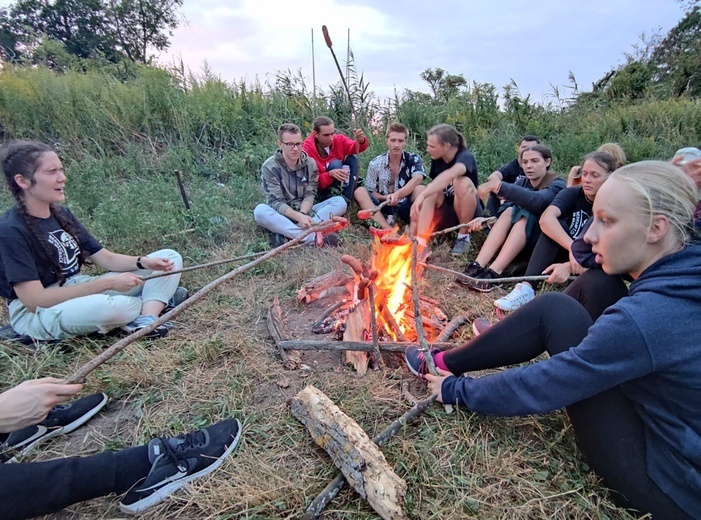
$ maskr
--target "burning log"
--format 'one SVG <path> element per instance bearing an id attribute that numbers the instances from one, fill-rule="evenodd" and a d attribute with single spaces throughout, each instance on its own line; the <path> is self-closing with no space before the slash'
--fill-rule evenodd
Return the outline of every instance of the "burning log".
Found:
<path id="1" fill-rule="evenodd" d="M 318 445 L 326 450 L 351 485 L 373 508 L 383 519 L 398 520 L 406 518 L 403 509 L 407 487 L 406 483 L 390 467 L 381 451 L 356 422 L 346 415 L 323 393 L 310 385 L 291 399 L 292 414 L 305 425 Z"/>
<path id="2" fill-rule="evenodd" d="M 405 335 L 404 335 L 396 321 L 384 302 L 382 302 L 379 306 L 382 319 L 391 330 L 391 333 L 395 336 L 398 341 L 404 342 L 408 341 Z"/>
<path id="3" fill-rule="evenodd" d="M 370 304 L 366 299 L 358 303 L 354 309 L 352 309 L 347 318 L 346 327 L 344 334 L 344 340 L 349 341 L 366 341 L 366 328 L 370 318 Z M 360 351 L 349 351 L 344 352 L 344 359 L 345 363 L 353 365 L 356 371 L 361 374 L 366 374 L 369 361 L 368 355 L 364 352 Z"/>
<path id="4" fill-rule="evenodd" d="M 289 339 L 289 337 L 285 329 L 282 318 L 282 314 L 278 296 L 274 297 L 273 303 L 269 308 L 267 314 L 267 327 L 276 345 L 281 358 L 285 367 L 291 370 L 298 369 L 301 365 L 301 358 L 298 352 L 292 349 L 286 350 L 280 347 L 280 343 Z"/>
<path id="5" fill-rule="evenodd" d="M 339 270 L 335 270 L 304 283 L 296 292 L 297 296 L 299 302 L 309 303 L 325 296 L 330 293 L 332 289 L 345 286 L 353 281 L 353 277 L 345 274 Z"/>

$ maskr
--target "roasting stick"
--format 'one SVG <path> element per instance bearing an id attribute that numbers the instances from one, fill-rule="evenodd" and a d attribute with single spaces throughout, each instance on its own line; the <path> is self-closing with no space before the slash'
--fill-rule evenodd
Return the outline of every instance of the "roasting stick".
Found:
<path id="1" fill-rule="evenodd" d="M 224 283 L 262 263 L 267 260 L 291 248 L 301 242 L 304 238 L 312 233 L 340 229 L 347 226 L 347 220 L 340 217 L 334 217 L 330 220 L 324 221 L 309 228 L 296 238 L 268 252 L 264 255 L 226 274 L 210 283 L 198 291 L 191 297 L 165 314 L 156 319 L 153 323 L 125 337 L 79 368 L 67 378 L 66 383 L 71 384 L 83 382 L 89 374 L 102 364 L 109 360 L 133 342 L 144 337 L 161 325 L 178 315 L 196 303 L 209 293 Z"/>
<path id="2" fill-rule="evenodd" d="M 463 227 L 471 227 L 478 224 L 482 227 L 485 226 L 491 227 L 495 223 L 497 219 L 496 217 L 478 217 L 466 224 L 459 224 L 455 226 L 439 231 L 431 233 L 430 236 L 431 237 L 439 236 L 445 234 L 455 231 Z"/>
<path id="3" fill-rule="evenodd" d="M 378 205 L 374 208 L 368 209 L 361 209 L 357 214 L 357 218 L 361 220 L 368 220 L 376 213 L 386 206 L 389 202 L 389 200 L 385 200 Z"/>
<path id="4" fill-rule="evenodd" d="M 430 269 L 463 279 L 471 281 L 480 282 L 487 281 L 491 283 L 516 283 L 525 281 L 530 282 L 535 282 L 546 281 L 551 275 L 539 275 L 508 277 L 484 279 L 477 278 L 466 275 L 460 272 L 426 263 L 420 263 L 421 267 Z M 571 281 L 576 279 L 576 276 L 569 276 L 567 280 Z"/>

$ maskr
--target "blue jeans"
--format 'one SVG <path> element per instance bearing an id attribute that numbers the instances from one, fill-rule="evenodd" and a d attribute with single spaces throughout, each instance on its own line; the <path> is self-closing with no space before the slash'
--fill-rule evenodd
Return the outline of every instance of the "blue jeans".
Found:
<path id="1" fill-rule="evenodd" d="M 357 182 L 357 178 L 359 166 L 358 156 L 354 155 L 348 155 L 343 162 L 337 159 L 330 162 L 327 166 L 327 171 L 339 169 L 344 165 L 350 166 L 350 173 L 347 185 L 342 188 L 342 194 L 346 200 L 352 201 Z M 335 178 L 331 185 L 323 191 L 319 190 L 317 197 L 319 201 L 324 200 L 332 195 L 331 190 L 335 187 L 341 187 L 341 182 Z"/>

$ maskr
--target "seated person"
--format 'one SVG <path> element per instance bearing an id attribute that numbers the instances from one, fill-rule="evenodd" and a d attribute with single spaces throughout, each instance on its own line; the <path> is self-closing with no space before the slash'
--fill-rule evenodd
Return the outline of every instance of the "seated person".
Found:
<path id="1" fill-rule="evenodd" d="M 443 371 L 439 376 L 426 375 L 424 354 L 411 347 L 404 353 L 411 370 L 429 380 L 430 391 L 438 395 L 439 401 L 465 406 L 475 413 L 512 417 L 547 413 L 565 407 L 577 441 L 590 467 L 600 476 L 620 505 L 655 518 L 692 519 L 701 511 L 701 346 L 695 333 L 701 308 L 701 245 L 689 241 L 698 196 L 696 186 L 677 168 L 659 161 L 646 161 L 617 169 L 602 186 L 594 202 L 592 223 L 585 236 L 605 274 L 631 276 L 630 296 L 621 299 L 595 321 L 576 300 L 556 292 L 545 293 L 491 327 L 464 346 L 434 355 L 436 366 Z M 453 376 L 467 372 L 530 362 L 546 351 L 550 358 L 478 378 Z"/>
<path id="2" fill-rule="evenodd" d="M 473 220 L 477 216 L 478 206 L 476 187 L 478 183 L 477 163 L 474 155 L 467 148 L 463 135 L 450 125 L 440 123 L 429 130 L 427 140 L 427 150 L 431 157 L 431 166 L 429 175 L 432 180 L 423 191 L 416 196 L 411 209 L 411 221 L 416 223 L 417 234 L 422 235 L 431 227 L 437 230 L 445 229 L 463 223 L 467 225 L 459 229 L 457 240 L 452 250 L 453 255 L 462 255 L 469 251 L 470 237 L 467 223 Z"/>
<path id="3" fill-rule="evenodd" d="M 540 235 L 539 218 L 543 212 L 561 190 L 565 188 L 565 182 L 549 170 L 552 160 L 552 152 L 548 146 L 537 144 L 522 151 L 520 157 L 525 176 L 512 185 L 495 180 L 482 184 L 479 189 L 482 198 L 493 192 L 507 201 L 502 205 L 497 221 L 492 228 L 475 260 L 465 270 L 465 275 L 483 280 L 479 281 L 460 279 L 456 281 L 474 290 L 485 292 L 491 291 L 495 286 L 487 280 L 498 278 L 506 267 L 523 251 L 531 253 Z M 496 256 L 494 260 L 488 267 L 488 263 Z"/>
<path id="4" fill-rule="evenodd" d="M 625 153 L 618 143 L 604 143 L 595 151 L 607 153 L 613 157 L 616 165 L 615 170 L 625 165 L 627 161 Z M 567 180 L 567 187 L 572 187 L 581 185 L 582 165 L 571 167 Z"/>
<path id="5" fill-rule="evenodd" d="M 318 175 L 316 163 L 302 150 L 303 144 L 301 131 L 297 125 L 285 123 L 278 128 L 278 148 L 274 155 L 267 159 L 261 166 L 262 184 L 266 199 L 266 204 L 258 204 L 254 210 L 254 219 L 256 223 L 270 232 L 272 246 L 277 247 L 289 239 L 294 239 L 316 223 L 327 220 L 332 216 L 341 216 L 346 212 L 347 204 L 341 196 L 331 197 L 317 204 L 313 204 L 317 193 Z M 308 235 L 302 242 L 309 244 L 338 246 L 338 237 L 332 233 L 324 236 L 319 233 Z"/>
<path id="6" fill-rule="evenodd" d="M 138 257 L 113 253 L 102 246 L 67 208 L 59 205 L 65 198 L 66 177 L 59 157 L 46 145 L 34 142 L 15 142 L 6 147 L 2 156 L 2 170 L 17 204 L 0 218 L 0 295 L 7 299 L 11 326 L 17 334 L 40 340 L 58 340 L 97 332 L 104 333 L 119 327 L 128 332 L 133 332 L 152 324 L 178 289 L 179 274 L 156 278 L 145 282 L 140 278 L 155 271 L 179 270 L 182 266 L 182 258 L 176 251 L 166 249 Z M 80 268 L 87 262 L 91 262 L 110 273 L 100 276 L 81 275 Z M 155 338 L 168 334 L 169 325 L 161 325 L 150 334 Z"/>
<path id="7" fill-rule="evenodd" d="M 408 134 L 407 126 L 396 122 L 389 125 L 386 135 L 388 151 L 372 159 L 368 167 L 364 187 L 358 187 L 355 192 L 355 198 L 361 209 L 372 209 L 382 202 L 388 200 L 388 204 L 373 216 L 374 220 L 384 229 L 391 229 L 395 216 L 408 223 L 410 219 L 410 210 L 412 203 L 412 199 L 425 189 L 422 183 L 426 176 L 421 158 L 418 154 L 405 151 Z"/>
<path id="8" fill-rule="evenodd" d="M 23 519 L 53 513 L 75 503 L 114 493 L 126 494 L 119 503 L 123 513 L 138 514 L 156 505 L 189 482 L 212 472 L 219 467 L 235 448 L 241 436 L 241 423 L 236 419 L 226 420 L 183 436 L 153 439 L 146 445 L 117 452 L 110 452 L 84 457 L 74 457 L 27 463 L 9 463 L 46 440 L 73 431 L 94 416 L 107 403 L 107 395 L 97 394 L 76 400 L 67 405 L 55 406 L 68 400 L 82 389 L 82 384 L 67 384 L 56 378 L 44 378 L 24 382 L 0 394 L 0 509 L 3 519 Z"/>
<path id="9" fill-rule="evenodd" d="M 324 200 L 332 195 L 332 188 L 338 188 L 347 201 L 351 201 L 358 181 L 358 158 L 356 154 L 365 152 L 369 145 L 369 141 L 362 130 L 358 128 L 354 129 L 354 140 L 340 134 L 336 134 L 334 122 L 329 117 L 321 116 L 314 119 L 312 123 L 312 132 L 304 142 L 304 152 L 317 163 L 318 175 L 318 189 L 317 200 Z M 346 171 L 342 168 L 346 166 Z"/>
<path id="10" fill-rule="evenodd" d="M 517 157 L 510 162 L 503 165 L 489 176 L 487 182 L 496 180 L 512 184 L 520 177 L 525 175 L 519 161 L 521 151 L 540 142 L 538 138 L 532 135 L 525 135 L 516 146 Z M 495 193 L 490 193 L 486 206 L 486 208 L 491 216 L 496 216 L 500 208 L 502 201 Z"/>
<path id="11" fill-rule="evenodd" d="M 582 165 L 582 182 L 579 186 L 567 188 L 561 191 L 543 213 L 539 222 L 542 233 L 535 246 L 526 271 L 526 276 L 550 274 L 549 283 L 565 283 L 570 275 L 581 275 L 585 270 L 574 257 L 570 249 L 571 244 L 581 233 L 585 224 L 592 214 L 592 206 L 599 189 L 616 167 L 615 159 L 607 152 L 593 152 L 586 157 Z M 495 301 L 493 305 L 506 312 L 513 311 L 534 298 L 538 283 L 533 281 L 524 281 L 517 284 L 509 294 Z"/>

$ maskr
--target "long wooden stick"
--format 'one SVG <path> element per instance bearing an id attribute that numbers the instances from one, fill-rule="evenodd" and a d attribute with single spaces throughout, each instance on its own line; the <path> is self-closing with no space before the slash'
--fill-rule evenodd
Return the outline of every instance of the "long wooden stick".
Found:
<path id="1" fill-rule="evenodd" d="M 508 277 L 488 279 L 475 278 L 456 271 L 425 263 L 419 263 L 422 267 L 427 268 L 467 280 L 477 282 L 504 283 L 515 283 L 527 281 L 544 281 L 548 279 L 550 275 L 538 275 L 515 277 Z M 576 279 L 575 275 L 568 277 L 569 281 Z"/>
<path id="2" fill-rule="evenodd" d="M 407 225 L 407 233 L 412 242 L 411 271 L 412 296 L 414 309 L 415 325 L 417 335 L 429 372 L 433 375 L 438 375 L 431 351 L 426 340 L 421 312 L 418 286 L 417 263 L 417 258 L 418 242 Z"/>
<path id="3" fill-rule="evenodd" d="M 385 444 L 388 440 L 429 407 L 436 399 L 438 395 L 433 395 L 419 402 L 372 439 L 379 446 Z M 339 473 L 319 494 L 308 507 L 302 517 L 303 520 L 315 520 L 321 513 L 327 504 L 335 497 L 345 484 L 346 480 L 342 473 Z"/>
<path id="4" fill-rule="evenodd" d="M 465 224 L 459 224 L 455 226 L 431 233 L 429 236 L 432 237 L 438 236 L 452 232 L 458 230 L 463 227 L 469 226 L 475 219 L 469 223 Z M 481 224 L 491 227 L 495 223 L 497 219 L 496 217 L 481 217 L 482 221 Z"/>
<path id="5" fill-rule="evenodd" d="M 300 242 L 307 236 L 315 232 L 327 230 L 338 226 L 338 221 L 327 220 L 309 228 L 296 238 L 268 252 L 263 256 L 232 271 L 208 284 L 182 303 L 158 318 L 151 324 L 125 337 L 79 368 L 65 381 L 69 384 L 83 382 L 88 374 L 120 352 L 133 342 L 144 337 L 161 325 L 172 319 L 196 303 L 209 293 L 224 283 L 262 263 L 267 260 L 289 249 Z"/>
<path id="6" fill-rule="evenodd" d="M 286 341 L 280 341 L 277 346 L 284 349 L 305 350 L 346 351 L 346 350 L 372 352 L 374 349 L 372 342 L 356 341 L 292 340 Z M 379 351 L 388 352 L 404 352 L 408 347 L 420 345 L 415 342 L 383 342 L 378 343 Z M 455 343 L 445 342 L 436 342 L 427 344 L 433 349 L 444 350 L 457 346 Z"/>
<path id="7" fill-rule="evenodd" d="M 175 274 L 183 273 L 201 269 L 238 261 L 256 258 L 266 254 L 270 251 L 261 251 L 263 252 L 254 253 L 227 259 L 191 266 L 183 268 L 179 270 L 156 272 L 150 275 L 142 276 L 140 278 L 145 281 L 161 277 L 168 276 Z M 302 247 L 301 243 L 288 249 L 294 249 L 298 247 Z"/>
<path id="8" fill-rule="evenodd" d="M 384 369 L 385 367 L 384 361 L 379 347 L 379 343 L 377 323 L 375 301 L 374 281 L 371 281 L 369 287 L 369 294 L 370 312 L 372 336 L 373 347 L 377 361 L 377 365 L 380 369 Z"/>

